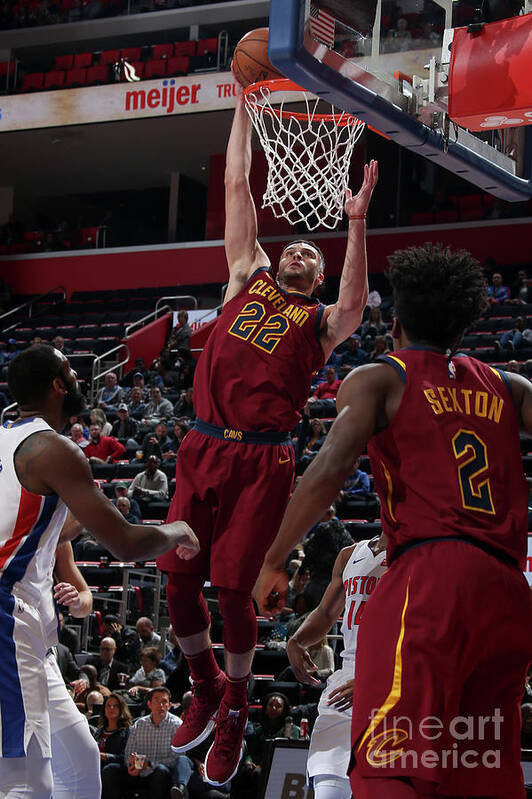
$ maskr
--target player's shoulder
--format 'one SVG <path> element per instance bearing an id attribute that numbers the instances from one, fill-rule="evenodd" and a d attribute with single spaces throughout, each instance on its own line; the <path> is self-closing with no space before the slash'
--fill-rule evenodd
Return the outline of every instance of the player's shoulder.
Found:
<path id="1" fill-rule="evenodd" d="M 359 545 L 359 543 L 355 543 L 342 548 L 338 554 L 336 559 L 335 566 L 335 571 L 342 573 L 345 568 L 351 557 L 355 552 Z"/>

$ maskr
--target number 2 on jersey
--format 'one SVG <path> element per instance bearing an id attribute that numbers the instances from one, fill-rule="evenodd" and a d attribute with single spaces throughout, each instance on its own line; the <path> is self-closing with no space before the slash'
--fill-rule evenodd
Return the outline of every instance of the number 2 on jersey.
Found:
<path id="1" fill-rule="evenodd" d="M 261 326 L 260 324 L 266 313 L 263 304 L 255 301 L 246 304 L 234 321 L 228 331 L 232 335 L 246 341 L 255 333 L 251 343 L 260 349 L 270 354 L 274 351 L 280 339 L 289 330 L 289 323 L 286 317 L 279 314 L 272 315 Z"/>
<path id="2" fill-rule="evenodd" d="M 452 440 L 453 451 L 456 460 L 460 462 L 458 466 L 458 475 L 462 504 L 465 509 L 478 511 L 494 515 L 495 511 L 493 503 L 490 483 L 488 473 L 488 462 L 486 445 L 478 435 L 470 430 L 460 429 L 454 436 Z"/>

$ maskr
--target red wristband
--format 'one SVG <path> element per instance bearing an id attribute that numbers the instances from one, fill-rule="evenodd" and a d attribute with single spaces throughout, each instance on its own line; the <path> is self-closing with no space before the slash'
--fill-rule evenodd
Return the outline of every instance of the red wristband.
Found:
<path id="1" fill-rule="evenodd" d="M 352 215 L 348 216 L 348 219 L 351 220 L 366 219 L 366 213 L 362 214 L 360 214 Z"/>

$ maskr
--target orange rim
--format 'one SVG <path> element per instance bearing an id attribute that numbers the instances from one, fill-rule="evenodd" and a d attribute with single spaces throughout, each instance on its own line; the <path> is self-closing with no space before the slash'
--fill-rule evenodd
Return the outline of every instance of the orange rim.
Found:
<path id="1" fill-rule="evenodd" d="M 256 82 L 251 84 L 244 88 L 244 95 L 247 97 L 258 92 L 260 98 L 262 89 L 266 89 L 272 92 L 286 92 L 290 91 L 306 93 L 306 90 L 291 80 L 283 78 Z M 322 121 L 333 122 L 339 126 L 353 125 L 357 123 L 363 124 L 357 118 L 345 112 L 338 114 L 325 114 L 317 113 L 311 115 L 313 120 Z M 309 119 L 310 115 L 305 113 L 282 110 L 272 107 L 267 109 L 267 113 L 272 113 L 279 118 L 291 118 L 303 121 Z"/>

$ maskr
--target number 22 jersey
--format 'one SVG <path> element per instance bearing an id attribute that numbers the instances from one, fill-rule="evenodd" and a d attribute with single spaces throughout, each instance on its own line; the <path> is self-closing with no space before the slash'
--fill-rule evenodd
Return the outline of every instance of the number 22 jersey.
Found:
<path id="1" fill-rule="evenodd" d="M 323 367 L 324 355 L 319 338 L 319 333 L 324 307 L 318 300 L 298 292 L 288 292 L 281 289 L 269 269 L 261 268 L 254 273 L 240 292 L 225 305 L 198 363 L 194 384 L 194 406 L 199 419 L 226 428 L 254 431 L 291 431 L 299 420 L 299 412 L 308 398 L 312 374 Z"/>
<path id="2" fill-rule="evenodd" d="M 405 384 L 401 403 L 391 423 L 367 443 L 376 488 L 381 499 L 383 531 L 388 535 L 388 557 L 400 546 L 422 539 L 450 536 L 465 536 L 510 555 L 523 569 L 527 548 L 527 492 L 520 452 L 518 416 L 512 398 L 510 385 L 505 373 L 464 355 L 455 356 L 450 360 L 444 355 L 426 348 L 410 347 L 379 358 L 397 370 Z"/>

